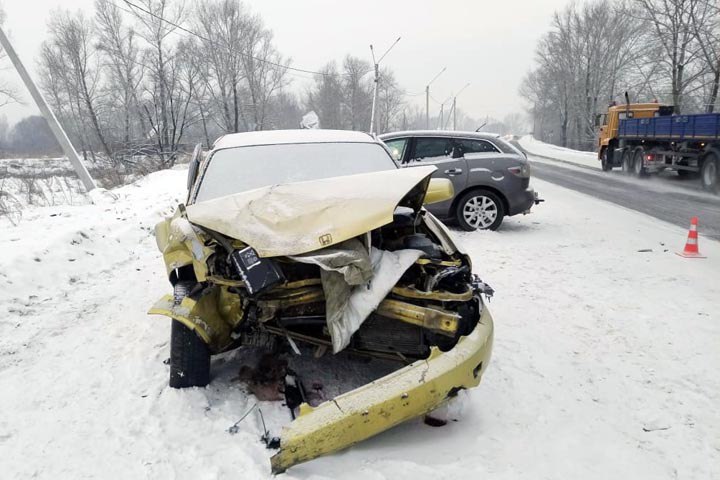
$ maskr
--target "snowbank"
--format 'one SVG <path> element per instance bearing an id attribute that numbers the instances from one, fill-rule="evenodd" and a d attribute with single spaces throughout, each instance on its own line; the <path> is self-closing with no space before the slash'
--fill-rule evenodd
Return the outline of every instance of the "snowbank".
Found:
<path id="1" fill-rule="evenodd" d="M 596 153 L 573 150 L 542 142 L 529 135 L 520 138 L 518 142 L 526 152 L 530 155 L 548 158 L 582 166 L 600 170 L 601 166 Z"/>
<path id="2" fill-rule="evenodd" d="M 718 283 L 712 281 L 720 268 L 720 244 L 700 239 L 700 248 L 710 259 L 687 260 L 672 253 L 683 246 L 686 232 L 636 213 L 542 182 L 534 182 L 547 201 L 526 217 L 508 219 L 500 232 L 457 233 L 473 257 L 476 271 L 498 292 L 489 306 L 496 320 L 495 355 L 481 386 L 468 394 L 463 420 L 438 429 L 413 421 L 341 453 L 292 468 L 283 479 L 475 478 L 714 478 L 720 476 L 720 408 Z M 269 478 L 269 452 L 259 441 L 261 430 L 258 414 L 248 415 L 234 436 L 226 432 L 255 402 L 234 379 L 240 366 L 233 354 L 213 360 L 214 380 L 208 388 L 177 391 L 167 388 L 169 324 L 166 319 L 146 317 L 147 307 L 170 288 L 151 233 L 153 224 L 183 200 L 184 171 L 162 171 L 115 191 L 121 199 L 114 204 L 33 208 L 30 220 L 0 231 L 0 451 L 4 478 Z M 277 404 L 260 404 L 267 424 L 278 425 L 289 413 Z"/>

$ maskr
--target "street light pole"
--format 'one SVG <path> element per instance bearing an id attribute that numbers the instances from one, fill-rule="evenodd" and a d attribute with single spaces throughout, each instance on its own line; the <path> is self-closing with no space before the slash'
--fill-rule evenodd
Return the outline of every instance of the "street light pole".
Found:
<path id="1" fill-rule="evenodd" d="M 429 105 L 430 89 L 430 85 L 447 69 L 444 66 L 441 71 L 427 84 L 425 89 L 426 99 L 426 129 L 430 129 Z"/>
<path id="2" fill-rule="evenodd" d="M 87 192 L 96 188 L 95 182 L 81 160 L 62 127 L 25 68 L 4 32 L 0 27 L 0 43 L 13 64 L 40 111 L 46 120 L 52 132 L 77 173 Z"/>
<path id="3" fill-rule="evenodd" d="M 397 39 L 386 51 L 377 61 L 375 60 L 374 49 L 372 43 L 370 46 L 371 54 L 373 59 L 374 69 L 374 85 L 372 107 L 371 111 L 370 130 L 371 135 L 375 133 L 375 116 L 377 101 L 378 90 L 379 80 L 379 64 L 395 45 L 400 41 L 401 37 L 398 37 Z"/>
<path id="4" fill-rule="evenodd" d="M 426 129 L 429 129 L 429 85 L 427 85 L 425 89 L 426 101 Z"/>
<path id="5" fill-rule="evenodd" d="M 452 105 L 453 113 L 453 130 L 457 130 L 457 126 L 456 122 L 457 120 L 456 109 L 456 104 L 457 98 L 470 84 L 471 83 L 467 83 L 453 98 L 453 107 Z"/>

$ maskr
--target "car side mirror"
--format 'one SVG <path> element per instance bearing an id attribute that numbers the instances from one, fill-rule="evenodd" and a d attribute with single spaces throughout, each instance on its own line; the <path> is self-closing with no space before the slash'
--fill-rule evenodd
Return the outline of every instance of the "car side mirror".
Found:
<path id="1" fill-rule="evenodd" d="M 454 196 L 454 188 L 452 182 L 445 178 L 431 178 L 424 199 L 424 204 L 429 204 L 438 203 L 450 199 Z"/>
<path id="2" fill-rule="evenodd" d="M 596 114 L 595 117 L 595 127 L 599 127 L 600 126 L 601 114 Z"/>
<path id="3" fill-rule="evenodd" d="M 200 155 L 202 151 L 202 144 L 198 143 L 195 147 L 189 164 L 187 182 L 187 189 L 190 190 L 194 182 L 198 172 L 200 160 Z"/>

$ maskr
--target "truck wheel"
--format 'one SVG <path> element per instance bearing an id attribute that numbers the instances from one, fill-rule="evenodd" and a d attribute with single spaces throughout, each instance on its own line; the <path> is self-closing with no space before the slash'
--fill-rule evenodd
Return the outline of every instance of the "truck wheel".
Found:
<path id="1" fill-rule="evenodd" d="M 622 170 L 623 174 L 629 175 L 631 173 L 632 169 L 632 158 L 631 154 L 628 150 L 624 150 L 622 156 Z"/>
<path id="2" fill-rule="evenodd" d="M 633 168 L 633 172 L 635 176 L 639 178 L 647 175 L 647 172 L 644 166 L 644 151 L 641 149 L 637 149 L 634 155 Z"/>
<path id="3" fill-rule="evenodd" d="M 716 193 L 720 192 L 720 186 L 719 173 L 720 167 L 717 156 L 712 153 L 706 156 L 702 166 L 701 177 L 703 188 L 709 191 Z"/>
<path id="4" fill-rule="evenodd" d="M 170 354 L 170 371 L 169 386 L 173 388 L 204 387 L 210 382 L 210 351 L 205 342 L 192 330 L 178 321 L 173 319 L 171 329 Z M 178 282 L 175 286 L 174 293 L 175 303 L 179 304 L 193 286 L 195 282 Z"/>
<path id="5" fill-rule="evenodd" d="M 609 161 L 608 157 L 608 153 L 609 147 L 603 150 L 601 156 L 601 167 L 603 171 L 608 172 L 606 171 L 611 171 L 613 168 L 613 164 Z"/>
<path id="6" fill-rule="evenodd" d="M 503 202 L 497 195 L 487 190 L 480 189 L 468 192 L 459 200 L 456 210 L 456 218 L 460 227 L 464 230 L 468 231 L 483 230 L 497 230 L 501 224 L 505 215 Z"/>

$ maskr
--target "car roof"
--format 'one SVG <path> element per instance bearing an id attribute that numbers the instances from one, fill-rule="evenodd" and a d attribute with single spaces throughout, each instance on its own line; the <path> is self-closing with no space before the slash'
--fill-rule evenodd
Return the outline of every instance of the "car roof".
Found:
<path id="1" fill-rule="evenodd" d="M 378 136 L 381 140 L 385 140 L 393 138 L 412 136 L 435 137 L 452 137 L 473 138 L 489 140 L 493 140 L 499 138 L 499 134 L 484 132 L 477 132 L 449 130 L 411 130 L 407 131 L 394 132 L 383 134 Z"/>
<path id="2" fill-rule="evenodd" d="M 379 143 L 376 139 L 368 133 L 354 131 L 313 129 L 295 129 L 291 130 L 273 130 L 227 134 L 217 139 L 213 145 L 213 150 L 240 147 L 279 144 L 314 143 Z"/>

